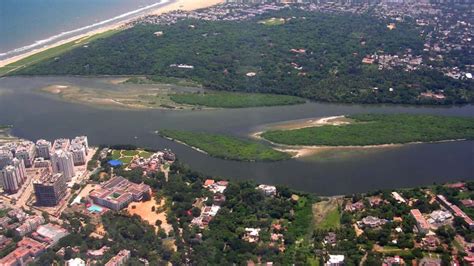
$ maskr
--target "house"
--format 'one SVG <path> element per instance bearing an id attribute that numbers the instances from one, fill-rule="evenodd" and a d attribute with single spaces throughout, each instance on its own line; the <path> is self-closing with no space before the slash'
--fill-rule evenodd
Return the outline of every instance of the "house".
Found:
<path id="1" fill-rule="evenodd" d="M 465 207 L 472 208 L 474 207 L 474 200 L 470 199 L 465 199 L 460 201 Z"/>
<path id="2" fill-rule="evenodd" d="M 71 259 L 67 261 L 66 261 L 65 265 L 68 266 L 86 266 L 85 260 L 84 262 L 81 258 L 73 258 L 75 259 Z"/>
<path id="3" fill-rule="evenodd" d="M 395 191 L 391 193 L 393 198 L 400 203 L 402 203 L 406 204 L 406 200 L 397 192 Z"/>
<path id="4" fill-rule="evenodd" d="M 337 238 L 335 233 L 333 232 L 329 232 L 328 235 L 325 236 L 323 243 L 327 245 L 335 245 L 337 241 Z"/>
<path id="5" fill-rule="evenodd" d="M 421 245 L 424 249 L 429 250 L 436 250 L 436 249 L 440 244 L 441 243 L 439 239 L 434 235 L 430 235 L 423 238 L 422 237 Z"/>
<path id="6" fill-rule="evenodd" d="M 378 227 L 385 224 L 387 222 L 385 219 L 381 219 L 376 217 L 370 216 L 368 216 L 357 222 L 358 226 L 363 228 L 367 227 L 369 228 L 373 228 Z"/>
<path id="7" fill-rule="evenodd" d="M 420 266 L 441 266 L 441 259 L 434 258 L 428 257 L 424 257 L 424 258 L 420 260 L 419 265 Z"/>
<path id="8" fill-rule="evenodd" d="M 345 259 L 344 255 L 329 255 L 329 257 L 326 263 L 325 262 L 325 266 L 340 266 L 344 265 L 344 259 Z"/>
<path id="9" fill-rule="evenodd" d="M 441 224 L 448 220 L 452 218 L 452 214 L 448 211 L 440 210 L 435 210 L 429 215 L 430 217 L 427 221 L 431 224 Z"/>
<path id="10" fill-rule="evenodd" d="M 259 241 L 259 232 L 262 230 L 259 228 L 245 228 L 245 233 L 243 237 L 243 241 L 244 240 L 250 243 L 254 243 Z"/>
<path id="11" fill-rule="evenodd" d="M 256 189 L 261 191 L 263 192 L 265 196 L 275 196 L 277 192 L 277 190 L 275 186 L 273 186 L 261 184 Z"/>
<path id="12" fill-rule="evenodd" d="M 360 211 L 364 209 L 364 203 L 361 201 L 359 201 L 354 203 L 350 202 L 346 203 L 345 207 L 345 211 L 350 212 Z"/>
<path id="13" fill-rule="evenodd" d="M 383 199 L 381 197 L 377 196 L 373 196 L 368 199 L 369 203 L 370 206 L 373 207 L 381 205 L 383 203 Z"/>
<path id="14" fill-rule="evenodd" d="M 384 258 L 382 265 L 385 266 L 406 265 L 405 264 L 404 259 L 398 256 L 393 256 L 395 257 L 388 257 Z"/>

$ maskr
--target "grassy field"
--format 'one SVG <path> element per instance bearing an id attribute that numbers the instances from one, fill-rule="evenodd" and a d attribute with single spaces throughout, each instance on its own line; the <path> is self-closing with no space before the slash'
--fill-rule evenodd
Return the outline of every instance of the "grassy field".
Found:
<path id="1" fill-rule="evenodd" d="M 268 106 L 287 105 L 300 104 L 305 102 L 305 100 L 301 98 L 293 96 L 270 94 L 246 93 L 220 92 L 209 92 L 205 93 L 184 93 L 171 95 L 171 100 L 179 104 L 184 104 L 202 106 L 220 108 L 240 108 L 251 107 Z"/>
<path id="2" fill-rule="evenodd" d="M 129 164 L 133 158 L 137 155 L 141 157 L 148 158 L 152 155 L 152 153 L 147 151 L 141 150 L 113 150 L 112 153 L 112 158 L 115 160 L 119 160 L 121 161 L 125 164 Z"/>
<path id="3" fill-rule="evenodd" d="M 105 38 L 110 36 L 118 32 L 120 30 L 111 30 L 102 33 L 87 37 L 60 45 L 46 50 L 32 55 L 0 68 L 0 76 L 7 74 L 16 70 L 41 61 L 58 56 L 65 52 L 77 47 L 82 46 L 90 42 L 100 38 Z"/>
<path id="4" fill-rule="evenodd" d="M 201 150 L 207 153 L 211 156 L 224 159 L 243 161 L 274 161 L 283 160 L 291 158 L 289 154 L 277 151 L 263 144 L 230 136 L 206 133 L 202 133 L 176 130 L 160 130 L 159 135 L 176 140 Z"/>
<path id="5" fill-rule="evenodd" d="M 201 87 L 202 85 L 198 83 L 188 79 L 177 78 L 173 77 L 157 76 L 153 76 L 149 77 L 132 77 L 126 80 L 124 83 L 129 84 L 170 84 L 183 87 Z"/>
<path id="6" fill-rule="evenodd" d="M 285 19 L 283 18 L 271 18 L 258 22 L 268 26 L 276 26 L 285 24 Z"/>
<path id="7" fill-rule="evenodd" d="M 320 229 L 328 230 L 332 230 L 336 229 L 340 227 L 340 218 L 341 214 L 339 208 L 339 204 L 340 204 L 339 200 L 335 199 L 331 199 L 327 201 L 322 201 L 314 204 L 312 210 L 313 208 L 313 217 L 315 225 L 315 228 Z"/>
<path id="8" fill-rule="evenodd" d="M 348 118 L 353 119 L 353 123 L 342 125 L 327 125 L 290 130 L 271 130 L 263 133 L 262 137 L 273 142 L 290 145 L 313 145 L 336 146 L 355 146 L 410 143 L 413 142 L 426 142 L 461 139 L 474 139 L 474 119 L 472 118 L 401 114 L 390 115 L 380 114 L 362 114 L 348 116 Z"/>

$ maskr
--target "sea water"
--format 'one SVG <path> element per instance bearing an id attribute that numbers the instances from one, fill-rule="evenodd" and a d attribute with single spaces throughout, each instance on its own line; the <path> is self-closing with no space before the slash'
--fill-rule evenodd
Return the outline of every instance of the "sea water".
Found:
<path id="1" fill-rule="evenodd" d="M 169 2 L 168 0 L 52 0 L 0 0 L 0 60 L 36 49 L 55 42 L 108 25 L 116 23 L 144 13 L 152 9 Z"/>

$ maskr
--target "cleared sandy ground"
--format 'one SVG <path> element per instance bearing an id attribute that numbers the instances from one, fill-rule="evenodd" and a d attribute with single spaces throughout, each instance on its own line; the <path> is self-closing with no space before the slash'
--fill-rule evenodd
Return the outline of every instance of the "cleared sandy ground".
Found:
<path id="1" fill-rule="evenodd" d="M 163 199 L 159 204 L 154 198 L 148 201 L 140 202 L 134 202 L 128 205 L 127 211 L 132 215 L 136 214 L 141 217 L 145 221 L 147 221 L 150 225 L 154 226 L 157 231 L 161 227 L 167 233 L 172 229 L 171 225 L 167 223 L 166 216 L 166 212 L 162 212 L 156 213 L 165 203 Z M 162 222 L 160 227 L 156 226 L 155 224 L 158 219 Z M 155 206 L 155 211 L 151 211 L 153 206 Z"/>

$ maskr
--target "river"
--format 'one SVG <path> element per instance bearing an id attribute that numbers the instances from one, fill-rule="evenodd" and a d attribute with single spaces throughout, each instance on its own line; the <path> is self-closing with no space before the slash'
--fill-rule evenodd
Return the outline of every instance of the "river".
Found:
<path id="1" fill-rule="evenodd" d="M 91 145 L 108 144 L 130 144 L 157 149 L 170 148 L 178 155 L 179 159 L 193 168 L 206 174 L 238 180 L 252 179 L 260 183 L 289 185 L 289 187 L 322 195 L 336 195 L 367 191 L 384 188 L 394 188 L 425 185 L 450 181 L 474 179 L 474 141 L 469 141 L 406 145 L 401 147 L 360 151 L 356 150 L 339 156 L 316 156 L 304 159 L 294 159 L 286 161 L 257 163 L 229 161 L 213 158 L 184 146 L 159 137 L 153 132 L 163 128 L 193 130 L 232 134 L 244 137 L 266 125 L 291 120 L 370 112 L 381 113 L 417 113 L 474 117 L 474 106 L 432 107 L 389 105 L 330 104 L 310 102 L 302 105 L 237 109 L 227 109 L 192 111 L 174 110 L 129 110 L 104 108 L 66 102 L 37 91 L 41 87 L 54 84 L 65 84 L 77 86 L 108 89 L 116 89 L 115 85 L 109 84 L 102 78 L 64 77 L 8 77 L 0 79 L 0 124 L 10 124 L 14 126 L 13 134 L 19 137 L 34 140 L 41 138 L 52 140 L 59 137 L 72 137 L 83 134 L 88 135 Z"/>

